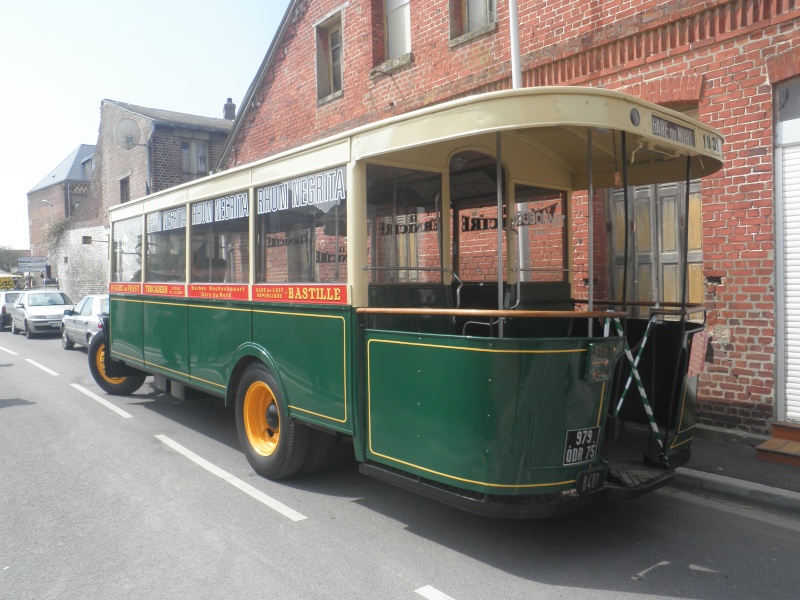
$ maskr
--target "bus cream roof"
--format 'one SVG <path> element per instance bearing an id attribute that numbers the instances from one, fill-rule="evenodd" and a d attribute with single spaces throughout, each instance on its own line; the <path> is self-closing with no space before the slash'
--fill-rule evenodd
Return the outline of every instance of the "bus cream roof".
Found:
<path id="1" fill-rule="evenodd" d="M 190 201 L 285 179 L 358 160 L 375 160 L 444 172 L 453 153 L 463 149 L 476 149 L 494 155 L 496 147 L 496 132 L 501 132 L 503 160 L 519 178 L 525 169 L 525 179 L 558 188 L 578 190 L 588 188 L 588 138 L 591 131 L 593 186 L 599 188 L 614 186 L 614 175 L 622 171 L 621 131 L 626 132 L 626 156 L 628 163 L 628 183 L 634 185 L 686 180 L 686 156 L 691 157 L 691 179 L 714 173 L 722 167 L 722 137 L 717 131 L 679 113 L 618 92 L 589 87 L 542 87 L 494 92 L 443 103 L 380 121 L 150 196 L 139 201 L 111 208 L 114 221 L 172 205 L 181 198 Z"/>

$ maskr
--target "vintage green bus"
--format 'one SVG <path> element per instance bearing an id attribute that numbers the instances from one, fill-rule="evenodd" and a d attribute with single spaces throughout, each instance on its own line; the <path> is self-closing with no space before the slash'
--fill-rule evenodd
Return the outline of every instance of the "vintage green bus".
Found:
<path id="1" fill-rule="evenodd" d="M 235 405 L 238 434 L 245 455 L 255 471 L 272 480 L 312 471 L 327 463 L 336 442 L 349 441 L 364 473 L 477 513 L 520 518 L 549 515 L 584 505 L 613 492 L 630 496 L 663 485 L 690 456 L 697 384 L 706 342 L 704 306 L 687 302 L 685 260 L 680 297 L 665 301 L 600 297 L 604 280 L 632 277 L 612 270 L 592 213 L 611 196 L 643 184 L 697 181 L 722 166 L 722 138 L 717 132 L 681 114 L 620 93 L 598 89 L 561 87 L 504 91 L 469 97 L 391 118 L 111 208 L 110 316 L 88 355 L 98 385 L 110 394 L 132 394 L 150 374 L 174 389 L 196 388 Z"/>

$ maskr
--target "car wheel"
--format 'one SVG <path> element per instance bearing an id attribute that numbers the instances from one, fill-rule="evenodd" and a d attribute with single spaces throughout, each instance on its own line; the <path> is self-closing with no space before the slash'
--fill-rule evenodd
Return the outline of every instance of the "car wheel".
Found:
<path id="1" fill-rule="evenodd" d="M 16 327 L 12 319 L 11 328 L 11 332 L 14 336 L 15 335 L 19 334 L 19 330 Z"/>
<path id="2" fill-rule="evenodd" d="M 24 327 L 25 335 L 27 339 L 30 339 L 34 337 L 34 333 L 32 332 L 28 323 L 26 322 L 25 322 L 23 323 Z"/>
<path id="3" fill-rule="evenodd" d="M 62 327 L 62 334 L 61 338 L 62 342 L 62 346 L 64 350 L 70 350 L 74 348 L 74 344 L 69 338 L 65 327 Z"/>

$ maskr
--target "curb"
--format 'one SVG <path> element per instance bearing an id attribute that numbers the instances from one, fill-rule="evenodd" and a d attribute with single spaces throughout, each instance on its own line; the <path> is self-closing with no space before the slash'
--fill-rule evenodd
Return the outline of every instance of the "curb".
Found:
<path id="1" fill-rule="evenodd" d="M 800 493 L 751 482 L 681 467 L 676 470 L 675 476 L 671 482 L 673 486 L 696 493 L 742 501 L 796 514 L 800 514 Z"/>

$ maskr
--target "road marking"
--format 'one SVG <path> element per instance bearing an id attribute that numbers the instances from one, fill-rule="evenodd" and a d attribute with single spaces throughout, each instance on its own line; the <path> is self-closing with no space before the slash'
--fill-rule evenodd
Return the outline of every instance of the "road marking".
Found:
<path id="1" fill-rule="evenodd" d="M 77 384 L 73 383 L 71 386 L 82 393 L 123 417 L 124 418 L 132 418 L 132 415 L 121 409 L 99 396 Z"/>
<path id="2" fill-rule="evenodd" d="M 8 349 L 1 347 L 0 346 L 0 350 L 1 350 L 7 353 L 15 356 L 19 354 Z"/>
<path id="3" fill-rule="evenodd" d="M 639 580 L 643 579 L 645 574 L 659 566 L 666 566 L 671 563 L 668 561 L 662 561 L 640 572 L 636 575 L 631 578 L 635 580 Z"/>
<path id="4" fill-rule="evenodd" d="M 30 359 L 24 359 L 28 362 L 53 376 L 57 376 L 60 375 L 56 372 Z"/>
<path id="5" fill-rule="evenodd" d="M 697 565 L 691 564 L 690 563 L 689 568 L 690 570 L 709 573 L 715 573 L 715 574 L 719 573 L 718 571 L 708 568 Z"/>
<path id="6" fill-rule="evenodd" d="M 215 475 L 269 507 L 294 521 L 299 521 L 308 518 L 246 483 L 229 473 L 207 461 L 171 439 L 164 435 L 156 435 L 155 437 L 198 465 Z"/>
<path id="7" fill-rule="evenodd" d="M 417 592 L 416 593 L 430 600 L 454 600 L 454 599 L 429 585 L 427 585 L 414 591 Z"/>

